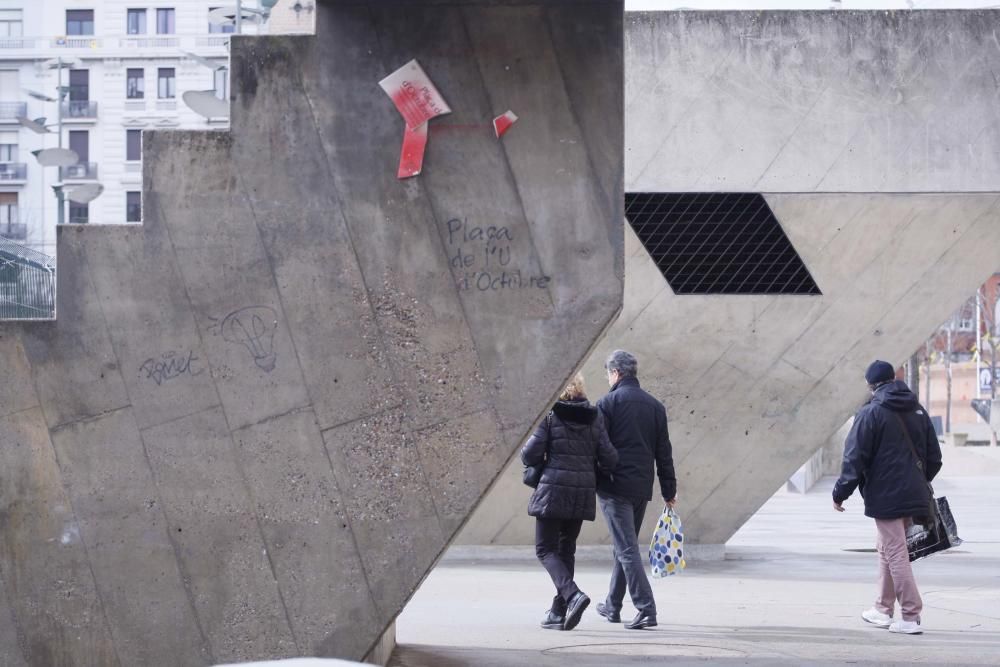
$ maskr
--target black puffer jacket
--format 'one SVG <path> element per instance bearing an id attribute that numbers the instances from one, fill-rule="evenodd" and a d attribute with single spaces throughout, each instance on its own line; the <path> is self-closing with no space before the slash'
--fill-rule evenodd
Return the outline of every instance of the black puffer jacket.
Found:
<path id="1" fill-rule="evenodd" d="M 613 479 L 603 477 L 599 482 L 599 493 L 640 500 L 651 501 L 654 481 L 654 461 L 659 479 L 661 495 L 666 500 L 672 500 L 676 495 L 677 486 L 668 431 L 666 410 L 663 404 L 641 388 L 637 377 L 626 377 L 619 380 L 597 404 L 605 422 L 611 442 L 619 454 L 619 463 Z"/>
<path id="2" fill-rule="evenodd" d="M 600 464 L 602 474 L 613 472 L 619 456 L 610 443 L 598 410 L 585 399 L 580 401 L 560 401 L 555 404 L 551 413 L 539 426 L 521 450 L 522 463 L 529 466 L 546 461 L 540 481 L 529 502 L 528 512 L 531 516 L 543 518 L 591 521 L 595 519 L 596 464 Z"/>
<path id="3" fill-rule="evenodd" d="M 896 380 L 878 388 L 869 402 L 859 410 L 846 441 L 841 474 L 833 490 L 833 500 L 841 504 L 859 487 L 865 503 L 865 514 L 871 518 L 890 519 L 926 515 L 930 497 L 926 482 L 933 479 L 942 466 L 941 450 L 930 418 L 904 382 Z M 913 453 L 896 415 L 901 416 L 924 468 L 923 474 L 917 466 Z"/>

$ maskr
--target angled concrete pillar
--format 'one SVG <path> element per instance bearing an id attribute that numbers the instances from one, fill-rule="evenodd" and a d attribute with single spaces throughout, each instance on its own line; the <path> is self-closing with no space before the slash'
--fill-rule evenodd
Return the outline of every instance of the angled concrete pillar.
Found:
<path id="1" fill-rule="evenodd" d="M 836 431 L 866 398 L 863 369 L 877 357 L 900 365 L 1000 264 L 1000 115 L 992 73 L 1000 64 L 992 29 L 1000 15 L 994 11 L 853 12 L 692 12 L 631 13 L 626 20 L 626 190 L 630 192 L 760 192 L 823 294 L 815 296 L 676 295 L 631 228 L 626 231 L 626 290 L 624 311 L 584 368 L 594 399 L 607 389 L 601 364 L 609 351 L 619 346 L 638 354 L 642 385 L 667 403 L 685 528 L 691 543 L 722 544 Z M 459 540 L 466 543 L 531 544 L 532 522 L 524 513 L 527 496 L 514 463 Z M 583 541 L 607 542 L 601 519 L 586 528 Z"/>
<path id="2" fill-rule="evenodd" d="M 0 328 L 0 663 L 16 665 L 194 665 L 299 655 L 362 658 L 378 640 L 520 442 L 622 306 L 622 2 L 359 2 L 318 2 L 316 36 L 232 38 L 232 132 L 155 132 L 146 135 L 143 226 L 64 228 L 59 233 L 59 321 Z M 455 112 L 431 122 L 423 174 L 411 180 L 396 179 L 404 123 L 377 81 L 416 57 Z M 521 120 L 499 141 L 491 119 L 510 108 Z"/>

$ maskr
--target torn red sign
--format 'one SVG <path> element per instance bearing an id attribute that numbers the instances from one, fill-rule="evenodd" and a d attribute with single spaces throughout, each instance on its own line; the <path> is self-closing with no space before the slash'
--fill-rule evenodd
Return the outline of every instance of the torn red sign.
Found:
<path id="1" fill-rule="evenodd" d="M 410 129 L 416 128 L 437 116 L 452 113 L 450 108 L 415 58 L 379 82 L 379 84 L 391 98 Z"/>
<path id="2" fill-rule="evenodd" d="M 415 176 L 421 173 L 423 160 L 428 136 L 428 127 L 426 123 L 414 128 L 405 128 L 401 152 L 397 178 L 403 179 Z"/>
<path id="3" fill-rule="evenodd" d="M 493 124 L 495 132 L 497 138 L 502 137 L 519 118 L 512 111 L 508 110 L 507 112 L 493 119 Z"/>

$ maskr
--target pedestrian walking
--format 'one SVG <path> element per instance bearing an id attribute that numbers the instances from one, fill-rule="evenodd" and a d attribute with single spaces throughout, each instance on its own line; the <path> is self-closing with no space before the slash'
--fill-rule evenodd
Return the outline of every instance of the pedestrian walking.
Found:
<path id="1" fill-rule="evenodd" d="M 632 354 L 622 350 L 614 350 L 605 364 L 610 390 L 597 404 L 606 425 L 611 443 L 618 452 L 619 462 L 613 478 L 601 478 L 598 484 L 598 499 L 613 542 L 614 562 L 608 594 L 604 602 L 597 605 L 597 612 L 613 624 L 621 621 L 620 615 L 626 587 L 638 614 L 625 627 L 631 630 L 657 626 L 655 599 L 645 569 L 645 558 L 638 545 L 638 538 L 648 502 L 653 498 L 654 469 L 659 478 L 660 492 L 667 506 L 673 508 L 676 502 L 676 483 L 665 406 L 641 388 L 638 378 L 638 362 Z"/>
<path id="2" fill-rule="evenodd" d="M 541 624 L 546 629 L 572 630 L 577 624 L 591 600 L 574 582 L 576 541 L 584 521 L 594 521 L 596 514 L 595 493 L 599 468 L 602 475 L 611 475 L 618 461 L 618 454 L 610 444 L 600 413 L 587 399 L 582 375 L 578 373 L 565 388 L 549 415 L 542 422 L 521 450 L 521 460 L 527 466 L 544 465 L 539 482 L 529 501 L 528 514 L 536 518 L 536 555 L 555 585 L 556 594 Z"/>
<path id="3" fill-rule="evenodd" d="M 861 614 L 864 621 L 897 633 L 920 635 L 922 602 L 908 556 L 905 531 L 912 522 L 911 517 L 926 515 L 931 500 L 928 485 L 942 467 L 941 450 L 929 416 L 905 383 L 895 379 L 895 371 L 888 362 L 877 360 L 870 365 L 864 374 L 872 397 L 858 412 L 845 444 L 841 474 L 833 489 L 833 503 L 835 511 L 844 512 L 843 504 L 858 487 L 864 499 L 865 515 L 875 520 L 877 531 L 876 546 L 879 558 L 879 583 L 874 606 Z M 894 606 L 898 600 L 902 619 L 894 620 Z"/>

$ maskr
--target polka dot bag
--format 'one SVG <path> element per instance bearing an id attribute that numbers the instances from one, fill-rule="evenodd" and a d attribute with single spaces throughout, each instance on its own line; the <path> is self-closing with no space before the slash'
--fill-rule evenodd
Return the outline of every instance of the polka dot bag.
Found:
<path id="1" fill-rule="evenodd" d="M 649 553 L 649 560 L 652 578 L 660 578 L 679 573 L 687 566 L 683 556 L 683 533 L 681 519 L 672 509 L 667 508 L 660 518 L 650 544 Z"/>

